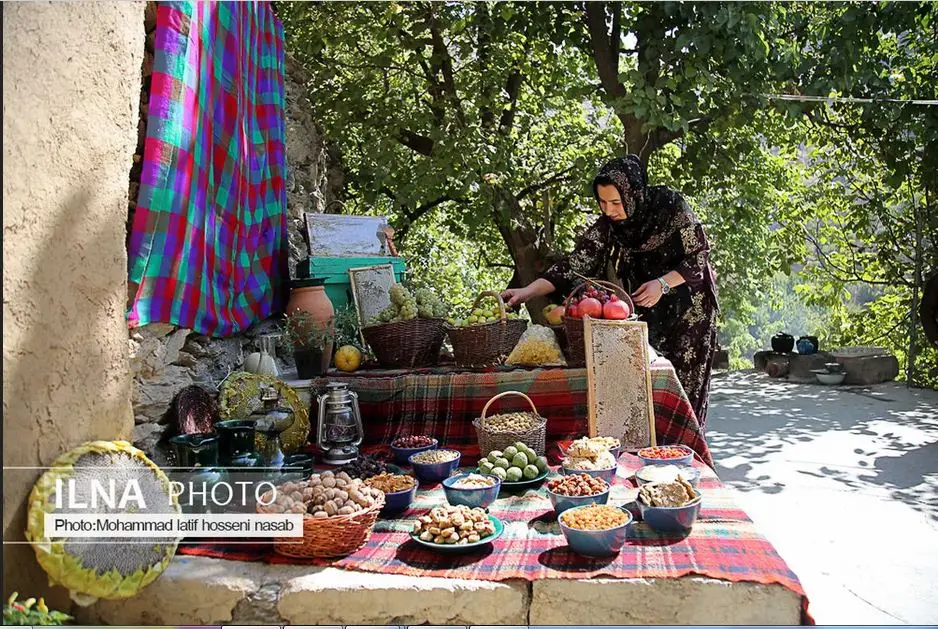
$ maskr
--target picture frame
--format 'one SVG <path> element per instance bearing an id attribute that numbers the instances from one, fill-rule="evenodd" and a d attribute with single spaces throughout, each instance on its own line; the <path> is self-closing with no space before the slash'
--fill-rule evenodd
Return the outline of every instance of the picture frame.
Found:
<path id="1" fill-rule="evenodd" d="M 651 372 L 651 356 L 646 323 L 641 321 L 596 319 L 584 317 L 584 329 L 587 378 L 588 435 L 619 438 L 624 451 L 636 451 L 642 448 L 656 445 L 654 405 Z"/>
<path id="2" fill-rule="evenodd" d="M 373 266 L 350 268 L 348 272 L 350 283 L 350 289 L 360 328 L 365 326 L 391 303 L 389 293 L 390 289 L 396 282 L 393 265 L 389 264 L 382 264 Z M 359 332 L 360 340 L 365 343 L 364 336 Z"/>

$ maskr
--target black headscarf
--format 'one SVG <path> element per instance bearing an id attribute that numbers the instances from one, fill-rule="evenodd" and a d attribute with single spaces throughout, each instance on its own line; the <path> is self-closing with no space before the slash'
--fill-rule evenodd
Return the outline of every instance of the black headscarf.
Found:
<path id="1" fill-rule="evenodd" d="M 598 201 L 598 185 L 614 185 L 623 199 L 630 195 L 635 201 L 635 206 L 626 219 L 612 222 L 617 240 L 631 250 L 645 250 L 656 241 L 671 234 L 684 223 L 681 215 L 690 209 L 677 194 L 665 188 L 647 186 L 647 169 L 638 156 L 632 154 L 609 161 L 603 166 L 593 181 L 593 192 Z"/>

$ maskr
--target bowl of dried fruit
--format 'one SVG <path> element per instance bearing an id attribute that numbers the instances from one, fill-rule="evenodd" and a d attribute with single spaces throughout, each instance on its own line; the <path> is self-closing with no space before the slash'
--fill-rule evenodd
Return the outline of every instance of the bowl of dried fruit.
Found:
<path id="1" fill-rule="evenodd" d="M 640 487 L 636 503 L 642 518 L 653 530 L 666 533 L 686 533 L 692 528 L 698 517 L 702 502 L 702 495 L 689 482 L 679 477 L 676 481 L 644 484 Z"/>
<path id="2" fill-rule="evenodd" d="M 562 531 L 571 550 L 579 554 L 592 557 L 607 557 L 617 555 L 626 543 L 629 525 L 633 522 L 630 512 L 612 506 L 591 504 L 572 508 L 563 512 L 558 519 Z"/>
<path id="3" fill-rule="evenodd" d="M 557 515 L 576 507 L 594 504 L 606 504 L 609 498 L 610 486 L 604 479 L 584 474 L 573 474 L 552 478 L 547 484 L 547 492 Z"/>
<path id="4" fill-rule="evenodd" d="M 405 436 L 399 437 L 390 443 L 390 447 L 394 455 L 394 458 L 397 463 L 404 464 L 408 463 L 409 457 L 417 453 L 438 448 L 438 440 L 425 435 L 415 435 L 413 436 Z"/>
<path id="5" fill-rule="evenodd" d="M 640 449 L 637 454 L 644 466 L 653 465 L 669 465 L 686 466 L 691 465 L 694 457 L 694 451 L 686 445 L 668 445 L 666 446 L 655 446 Z"/>
<path id="6" fill-rule="evenodd" d="M 381 511 L 381 515 L 393 515 L 408 510 L 416 496 L 417 482 L 412 476 L 400 474 L 383 473 L 364 480 L 365 484 L 383 492 L 385 496 L 385 505 Z"/>
<path id="7" fill-rule="evenodd" d="M 458 468 L 461 455 L 459 451 L 446 449 L 433 449 L 411 455 L 408 459 L 418 480 L 427 483 L 434 483 L 439 482 L 448 477 Z"/>
<path id="8" fill-rule="evenodd" d="M 450 476 L 443 480 L 442 483 L 447 500 L 453 506 L 462 505 L 472 508 L 479 508 L 486 509 L 496 500 L 501 487 L 501 481 L 498 476 L 491 474 L 467 473 Z"/>

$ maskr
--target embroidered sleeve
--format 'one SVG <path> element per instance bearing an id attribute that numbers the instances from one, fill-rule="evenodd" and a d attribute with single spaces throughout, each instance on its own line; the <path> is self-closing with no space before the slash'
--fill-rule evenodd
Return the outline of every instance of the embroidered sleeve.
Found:
<path id="1" fill-rule="evenodd" d="M 559 294 L 566 296 L 581 279 L 577 275 L 590 278 L 598 276 L 602 270 L 611 244 L 610 222 L 604 218 L 600 218 L 577 238 L 575 246 L 572 252 L 552 265 L 541 277 L 553 283 Z"/>
<path id="2" fill-rule="evenodd" d="M 680 274 L 688 285 L 693 287 L 700 286 L 708 275 L 709 255 L 710 247 L 702 226 L 698 221 L 680 228 L 679 235 L 683 252 L 683 259 L 675 270 Z"/>

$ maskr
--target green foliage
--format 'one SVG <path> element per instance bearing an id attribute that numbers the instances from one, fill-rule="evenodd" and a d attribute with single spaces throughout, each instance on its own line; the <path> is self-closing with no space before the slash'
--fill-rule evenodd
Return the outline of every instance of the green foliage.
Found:
<path id="1" fill-rule="evenodd" d="M 360 325 L 357 312 L 353 304 L 347 304 L 337 310 L 334 318 L 335 326 L 335 345 L 336 349 L 346 345 L 352 345 L 363 351 L 361 340 L 359 335 Z"/>
<path id="2" fill-rule="evenodd" d="M 63 625 L 71 621 L 73 617 L 65 613 L 48 609 L 43 598 L 38 599 L 30 598 L 22 602 L 17 602 L 18 593 L 14 592 L 8 600 L 3 611 L 3 624 L 24 626 Z"/>
<path id="3" fill-rule="evenodd" d="M 335 340 L 336 334 L 332 326 L 325 326 L 314 319 L 310 313 L 302 310 L 297 310 L 292 313 L 288 313 L 285 320 L 284 337 L 289 346 L 296 350 L 322 350 L 331 342 Z"/>
<path id="4" fill-rule="evenodd" d="M 568 250 L 574 235 L 597 211 L 587 186 L 598 164 L 626 148 L 649 158 L 652 181 L 683 190 L 706 224 L 721 296 L 722 337 L 737 359 L 766 344 L 771 326 L 817 327 L 826 344 L 883 344 L 916 368 L 916 382 L 934 385 L 934 351 L 913 344 L 911 310 L 922 277 L 938 268 L 938 118 L 934 110 L 893 101 L 935 97 L 938 80 L 938 3 L 637 3 L 394 2 L 388 3 L 278 3 L 290 50 L 310 73 L 309 91 L 320 125 L 341 150 L 350 176 L 348 193 L 354 212 L 387 215 L 396 229 L 414 287 L 429 287 L 464 309 L 481 290 L 528 282 L 543 270 L 552 251 Z M 773 98 L 771 94 L 845 95 L 873 100 L 848 104 L 794 102 Z"/>

